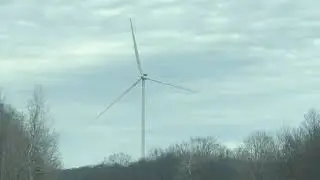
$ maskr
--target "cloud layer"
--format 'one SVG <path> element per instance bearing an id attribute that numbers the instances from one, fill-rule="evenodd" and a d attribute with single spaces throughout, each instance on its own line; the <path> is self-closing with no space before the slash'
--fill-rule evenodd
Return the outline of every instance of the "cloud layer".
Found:
<path id="1" fill-rule="evenodd" d="M 86 0 L 52 1 L 28 0 L 23 1 L 7 1 L 1 0 L 0 7 L 0 82 L 7 92 L 7 99 L 19 107 L 23 107 L 26 99 L 30 93 L 34 84 L 43 84 L 47 95 L 47 99 L 56 122 L 55 127 L 61 135 L 60 144 L 65 166 L 70 167 L 96 163 L 111 153 L 117 151 L 125 151 L 138 158 L 140 145 L 140 94 L 139 87 L 133 91 L 99 120 L 94 120 L 95 115 L 138 78 L 129 26 L 129 17 L 133 19 L 143 67 L 150 77 L 196 89 L 199 93 L 191 94 L 148 82 L 147 87 L 147 138 L 148 147 L 165 147 L 169 144 L 184 140 L 190 136 L 203 135 L 215 135 L 228 144 L 235 144 L 251 131 L 259 129 L 274 131 L 284 125 L 295 125 L 301 121 L 304 113 L 310 108 L 319 106 L 319 68 L 320 28 L 318 7 L 320 2 L 313 0 L 272 0 L 266 1 L 244 0 L 197 0 L 183 1 L 179 0 L 121 1 Z"/>

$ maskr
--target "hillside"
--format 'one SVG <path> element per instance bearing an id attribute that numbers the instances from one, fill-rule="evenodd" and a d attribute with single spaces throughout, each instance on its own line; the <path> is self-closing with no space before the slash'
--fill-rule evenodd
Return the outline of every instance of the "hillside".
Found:
<path id="1" fill-rule="evenodd" d="M 270 179 L 277 180 L 316 180 L 320 175 L 317 166 L 320 166 L 320 157 L 319 153 L 320 147 L 320 115 L 312 109 L 306 116 L 300 127 L 289 129 L 283 129 L 275 136 L 262 132 L 256 132 L 252 133 L 244 140 L 242 145 L 235 149 L 231 150 L 222 145 L 213 137 L 195 137 L 186 142 L 170 146 L 166 149 L 157 149 L 151 152 L 146 160 L 141 160 L 137 162 L 130 162 L 130 157 L 123 153 L 115 154 L 110 157 L 104 162 L 98 165 L 64 170 L 59 174 L 59 180 L 102 180 L 106 179 L 119 180 L 183 180 L 187 179 L 194 180 L 206 180 L 210 179 L 229 180 L 266 180 Z"/>

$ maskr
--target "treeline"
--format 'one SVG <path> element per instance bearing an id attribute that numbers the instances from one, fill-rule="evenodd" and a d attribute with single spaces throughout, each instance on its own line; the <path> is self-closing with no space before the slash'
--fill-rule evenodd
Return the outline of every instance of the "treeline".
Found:
<path id="1" fill-rule="evenodd" d="M 49 125 L 50 116 L 48 115 L 40 85 L 35 88 L 34 92 L 27 105 L 27 112 L 22 112 L 5 103 L 5 101 L 0 98 L 0 180 L 57 180 L 57 169 L 61 168 L 61 164 L 58 149 L 56 133 L 50 129 Z"/>
<path id="2" fill-rule="evenodd" d="M 65 170 L 60 173 L 60 180 L 147 180 L 249 180 L 320 180 L 320 115 L 315 110 L 310 110 L 305 116 L 304 120 L 300 126 L 295 128 L 283 128 L 276 134 L 268 134 L 267 132 L 259 131 L 250 134 L 237 149 L 229 149 L 225 146 L 221 144 L 213 137 L 200 137 L 192 138 L 188 141 L 179 144 L 173 145 L 165 149 L 156 149 L 152 151 L 146 159 L 135 162 L 132 162 L 130 156 L 123 153 L 115 154 L 111 156 L 98 165 Z"/>
<path id="3" fill-rule="evenodd" d="M 132 161 L 131 157 L 124 153 L 113 154 L 99 164 L 74 169 L 60 170 L 61 166 L 57 142 L 57 135 L 49 126 L 50 117 L 47 112 L 45 102 L 42 94 L 41 87 L 36 87 L 34 92 L 27 105 L 27 112 L 19 111 L 0 99 L 0 180 L 117 180 L 232 180 L 318 180 L 320 176 L 320 114 L 312 109 L 304 116 L 304 120 L 299 127 L 280 129 L 277 134 L 272 134 L 262 131 L 252 132 L 236 149 L 229 149 L 213 137 L 194 137 L 187 141 L 170 146 L 164 149 L 155 149 L 150 152 L 147 158 L 137 161 Z"/>

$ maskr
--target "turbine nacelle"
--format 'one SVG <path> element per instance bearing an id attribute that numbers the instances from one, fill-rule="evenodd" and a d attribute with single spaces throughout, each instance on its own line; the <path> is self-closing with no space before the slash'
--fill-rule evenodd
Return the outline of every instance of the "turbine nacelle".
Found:
<path id="1" fill-rule="evenodd" d="M 142 74 L 141 77 L 142 80 L 146 80 L 148 75 L 149 74 Z"/>

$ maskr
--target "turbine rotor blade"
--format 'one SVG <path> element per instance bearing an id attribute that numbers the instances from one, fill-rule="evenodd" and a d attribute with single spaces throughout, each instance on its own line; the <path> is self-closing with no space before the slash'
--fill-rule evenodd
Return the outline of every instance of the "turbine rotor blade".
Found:
<path id="1" fill-rule="evenodd" d="M 127 89 L 116 99 L 110 104 L 101 112 L 97 115 L 96 119 L 98 119 L 100 117 L 115 104 L 119 101 L 128 93 L 141 81 L 141 78 L 140 78 L 136 81 Z"/>
<path id="2" fill-rule="evenodd" d="M 149 78 L 146 78 L 146 79 L 160 84 L 172 87 L 178 89 L 179 89 L 190 92 L 195 93 L 197 92 L 193 90 L 191 90 L 191 89 L 180 86 L 175 85 L 170 83 L 164 82 L 157 80 Z"/>
<path id="3" fill-rule="evenodd" d="M 138 69 L 141 75 L 143 75 L 143 71 L 142 70 L 140 58 L 138 50 L 136 41 L 134 32 L 133 28 L 133 24 L 131 18 L 130 19 L 131 32 L 132 34 L 133 42 L 135 54 L 136 59 L 137 63 Z"/>

